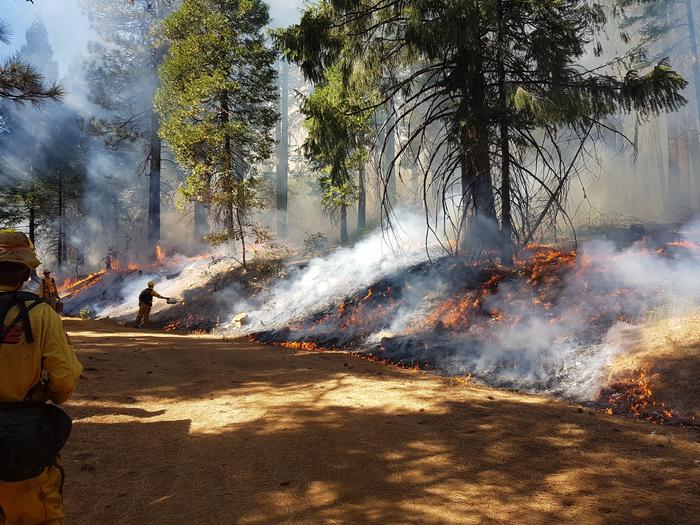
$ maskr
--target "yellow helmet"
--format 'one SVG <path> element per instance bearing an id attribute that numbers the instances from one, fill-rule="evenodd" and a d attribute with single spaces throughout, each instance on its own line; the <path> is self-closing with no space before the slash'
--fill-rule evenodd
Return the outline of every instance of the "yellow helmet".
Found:
<path id="1" fill-rule="evenodd" d="M 149 288 L 153 288 L 155 285 L 156 284 L 155 281 L 151 280 L 152 281 L 148 281 L 147 285 Z"/>
<path id="2" fill-rule="evenodd" d="M 33 270 L 39 266 L 40 262 L 37 258 L 33 244 L 29 238 L 23 233 L 12 230 L 0 230 L 0 262 L 8 262 L 22 264 Z"/>

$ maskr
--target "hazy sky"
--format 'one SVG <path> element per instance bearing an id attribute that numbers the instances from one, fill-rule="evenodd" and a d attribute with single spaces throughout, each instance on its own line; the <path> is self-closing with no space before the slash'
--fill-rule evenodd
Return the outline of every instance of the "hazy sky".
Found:
<path id="1" fill-rule="evenodd" d="M 0 43 L 0 58 L 9 55 L 23 44 L 25 31 L 36 18 L 41 18 L 47 26 L 55 57 L 59 63 L 60 73 L 64 74 L 75 57 L 83 53 L 90 38 L 90 28 L 88 22 L 76 0 L 34 0 L 34 5 L 24 0 L 0 0 L 0 18 L 8 23 L 12 31 L 10 47 Z M 304 0 L 269 0 L 273 27 L 288 25 L 297 21 L 300 7 Z M 112 0 L 116 2 L 128 0 Z"/>
<path id="2" fill-rule="evenodd" d="M 0 56 L 5 57 L 24 43 L 26 30 L 36 18 L 42 18 L 47 27 L 54 52 L 54 56 L 59 63 L 60 73 L 64 74 L 74 57 L 84 52 L 89 36 L 89 25 L 76 0 L 34 0 L 34 5 L 24 0 L 0 0 L 0 18 L 7 22 L 12 32 L 10 47 L 0 43 Z"/>

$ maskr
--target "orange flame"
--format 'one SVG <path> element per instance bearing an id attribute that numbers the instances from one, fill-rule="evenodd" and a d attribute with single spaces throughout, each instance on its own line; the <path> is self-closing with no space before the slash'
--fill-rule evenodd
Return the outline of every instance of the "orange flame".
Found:
<path id="1" fill-rule="evenodd" d="M 690 249 L 700 249 L 700 245 L 694 243 L 689 241 L 673 241 L 667 243 L 667 246 L 672 247 L 678 247 Z"/>
<path id="2" fill-rule="evenodd" d="M 171 322 L 164 326 L 164 330 L 167 331 L 172 331 L 176 330 L 182 325 L 182 321 L 181 320 L 177 320 Z"/>
<path id="3" fill-rule="evenodd" d="M 165 261 L 166 255 L 165 250 L 159 245 L 157 245 L 155 249 L 155 254 L 156 260 L 158 263 L 162 263 Z"/>
<path id="4" fill-rule="evenodd" d="M 311 342 L 293 341 L 285 342 L 279 343 L 279 345 L 285 347 L 295 349 L 311 351 L 322 350 L 316 343 Z"/>
<path id="5" fill-rule="evenodd" d="M 99 271 L 89 275 L 87 277 L 81 278 L 66 279 L 63 284 L 59 288 L 60 295 L 65 296 L 73 295 L 79 293 L 88 288 L 102 281 L 102 277 L 108 270 L 103 269 Z"/>
<path id="6" fill-rule="evenodd" d="M 654 376 L 649 374 L 649 366 L 645 365 L 638 373 L 636 377 L 631 377 L 615 381 L 601 394 L 611 406 L 605 412 L 611 415 L 616 414 L 630 415 L 657 423 L 665 423 L 677 418 L 678 414 L 662 402 L 658 404 L 655 398 L 651 383 Z"/>

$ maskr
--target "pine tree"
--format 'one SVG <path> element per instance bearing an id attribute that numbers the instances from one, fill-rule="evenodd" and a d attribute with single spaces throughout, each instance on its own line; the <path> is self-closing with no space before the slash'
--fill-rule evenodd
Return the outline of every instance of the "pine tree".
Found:
<path id="1" fill-rule="evenodd" d="M 46 82 L 45 78 L 34 66 L 19 59 L 19 57 L 15 56 L 0 64 L 0 101 L 8 100 L 18 104 L 30 103 L 38 106 L 47 101 L 60 100 L 64 94 L 62 88 L 55 82 Z M 9 44 L 10 28 L 0 19 L 0 43 Z"/>
<path id="2" fill-rule="evenodd" d="M 698 38 L 696 32 L 696 16 L 700 6 L 696 0 L 618 0 L 618 6 L 627 10 L 623 14 L 624 38 L 636 40 L 652 60 L 668 59 L 670 64 L 690 80 L 689 98 L 691 102 L 687 110 L 668 115 L 666 120 L 668 140 L 668 198 L 666 206 L 668 217 L 675 220 L 688 220 L 692 214 L 693 196 L 697 206 L 699 195 L 692 195 L 693 186 L 692 179 L 700 162 L 700 142 L 697 137 L 700 126 L 700 67 L 698 51 Z"/>
<path id="3" fill-rule="evenodd" d="M 573 166 L 567 159 L 580 157 L 580 147 L 564 152 L 559 143 L 567 133 L 583 143 L 593 132 L 608 129 L 607 117 L 619 111 L 634 111 L 644 116 L 678 108 L 685 102 L 680 93 L 686 82 L 663 62 L 641 74 L 632 54 L 595 68 L 586 68 L 580 60 L 589 48 L 602 54 L 600 35 L 608 22 L 602 3 L 577 0 L 554 2 L 543 0 L 466 0 L 461 2 L 408 0 L 377 3 L 371 0 L 321 0 L 305 11 L 300 23 L 276 34 L 289 60 L 299 64 L 309 79 L 321 83 L 327 70 L 340 66 L 347 81 L 360 76 L 380 89 L 382 106 L 400 92 L 405 96 L 396 112 L 397 121 L 410 121 L 415 111 L 423 115 L 420 125 L 409 126 L 408 140 L 396 153 L 397 160 L 409 146 L 418 152 L 429 146 L 432 158 L 424 170 L 443 190 L 444 208 L 459 207 L 459 216 L 455 225 L 463 252 L 477 253 L 493 245 L 498 221 L 505 260 L 509 260 L 512 244 L 530 238 L 563 197 Z M 437 126 L 439 131 L 426 145 L 426 131 Z M 532 188 L 542 187 L 533 199 Z"/>
<path id="4" fill-rule="evenodd" d="M 78 150 L 70 160 L 65 157 L 65 141 L 79 131 L 76 125 L 77 115 L 67 106 L 53 106 L 49 108 L 25 107 L 5 102 L 3 119 L 7 131 L 0 139 L 0 171 L 3 175 L 4 184 L 0 196 L 0 223 L 8 227 L 25 225 L 31 239 L 35 242 L 40 237 L 45 244 L 50 245 L 55 241 L 55 228 L 58 211 L 55 206 L 57 170 L 62 169 L 68 173 L 67 164 L 80 158 Z M 27 29 L 25 43 L 20 47 L 13 60 L 29 69 L 53 85 L 58 86 L 58 64 L 53 58 L 53 52 L 46 28 L 42 21 L 37 20 Z M 76 190 L 80 185 L 74 184 Z"/>
<path id="5" fill-rule="evenodd" d="M 340 218 L 340 241 L 344 244 L 348 242 L 347 207 L 359 197 L 353 178 L 354 173 L 358 173 L 358 184 L 362 190 L 364 184 L 362 170 L 367 158 L 370 145 L 369 135 L 371 128 L 371 112 L 366 110 L 358 110 L 366 101 L 353 96 L 350 90 L 344 88 L 340 72 L 336 70 L 328 70 L 323 81 L 317 84 L 312 94 L 302 102 L 301 112 L 305 117 L 304 125 L 308 133 L 307 138 L 303 146 L 305 154 L 319 173 L 319 184 L 323 193 L 322 203 L 326 209 L 339 212 Z"/>
<path id="6" fill-rule="evenodd" d="M 155 248 L 161 238 L 160 223 L 162 147 L 159 134 L 160 122 L 153 106 L 153 100 L 158 82 L 157 70 L 162 61 L 166 51 L 162 34 L 162 20 L 173 11 L 173 0 L 142 0 L 135 2 L 114 2 L 110 0 L 82 0 L 86 13 L 99 38 L 90 44 L 90 56 L 87 66 L 87 77 L 91 91 L 90 96 L 91 100 L 109 113 L 108 117 L 92 118 L 91 123 L 92 132 L 103 137 L 107 146 L 113 150 L 129 143 L 143 144 L 147 153 L 145 163 L 149 179 L 147 240 L 151 256 L 155 256 Z"/>
<path id="7" fill-rule="evenodd" d="M 277 116 L 276 108 L 277 96 L 274 52 L 267 47 L 262 30 L 269 21 L 267 6 L 260 0 L 185 0 L 180 8 L 165 21 L 165 31 L 171 48 L 160 70 L 161 86 L 157 96 L 157 107 L 163 120 L 161 134 L 173 150 L 177 160 L 189 173 L 183 192 L 187 200 L 203 202 L 210 207 L 221 228 L 207 237 L 212 242 L 240 241 L 244 265 L 246 261 L 245 237 L 250 226 L 249 217 L 251 210 L 262 205 L 256 193 L 257 179 L 255 169 L 256 163 L 269 159 L 274 143 L 273 131 Z"/>

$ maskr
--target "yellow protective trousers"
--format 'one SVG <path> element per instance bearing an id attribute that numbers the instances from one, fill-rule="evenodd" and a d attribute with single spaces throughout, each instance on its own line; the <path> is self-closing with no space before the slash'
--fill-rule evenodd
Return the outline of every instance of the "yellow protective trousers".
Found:
<path id="1" fill-rule="evenodd" d="M 146 303 L 139 303 L 139 310 L 137 316 L 135 320 L 135 326 L 138 327 L 143 320 L 144 326 L 150 326 L 150 313 L 152 306 Z"/>
<path id="2" fill-rule="evenodd" d="M 0 482 L 0 525 L 63 525 L 64 521 L 62 498 L 63 472 L 59 466 L 50 466 L 38 476 L 29 480 L 16 482 Z"/>

